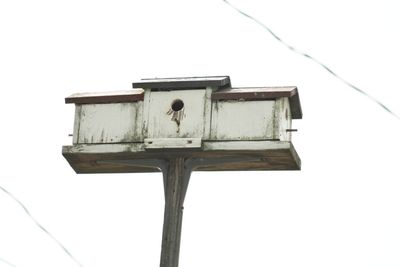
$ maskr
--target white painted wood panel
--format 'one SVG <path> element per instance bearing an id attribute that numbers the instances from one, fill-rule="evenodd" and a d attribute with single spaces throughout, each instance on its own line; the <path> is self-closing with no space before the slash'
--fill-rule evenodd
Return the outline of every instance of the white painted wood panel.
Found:
<path id="1" fill-rule="evenodd" d="M 205 90 L 201 89 L 196 90 L 186 90 L 164 91 L 151 91 L 149 95 L 148 106 L 146 109 L 148 113 L 146 122 L 147 130 L 147 138 L 200 138 L 203 136 L 204 126 L 204 122 Z M 184 105 L 182 109 L 176 112 L 172 110 L 171 105 L 176 100 L 181 100 Z"/>
<path id="2" fill-rule="evenodd" d="M 203 140 L 233 141 L 248 140 L 272 140 L 291 141 L 291 133 L 286 130 L 291 128 L 291 115 L 288 97 L 279 98 L 275 100 L 262 100 L 246 101 L 240 100 L 212 101 L 210 97 L 212 91 L 207 87 L 207 91 L 203 89 L 195 90 L 155 91 L 147 90 L 144 101 L 125 103 L 82 104 L 76 105 L 73 144 L 90 144 L 113 143 L 143 142 L 144 139 L 187 138 L 197 138 Z M 170 107 L 175 100 L 181 100 L 184 105 L 182 109 L 176 112 Z"/>
<path id="3" fill-rule="evenodd" d="M 75 115 L 74 120 L 73 137 L 73 144 L 77 144 L 78 143 L 79 135 L 79 127 L 80 123 L 81 111 L 82 105 L 75 105 Z"/>
<path id="4" fill-rule="evenodd" d="M 275 118 L 276 136 L 279 136 L 279 140 L 284 141 L 290 141 L 291 139 L 291 132 L 286 131 L 291 128 L 291 114 L 289 102 L 288 98 L 284 97 L 286 98 L 280 98 L 276 100 L 275 114 Z"/>
<path id="5" fill-rule="evenodd" d="M 212 116 L 211 139 L 214 140 L 258 140 L 277 139 L 274 130 L 274 115 L 275 101 L 271 100 L 257 101 L 247 101 L 234 100 L 230 101 L 213 101 Z"/>
<path id="6" fill-rule="evenodd" d="M 123 103 L 95 104 L 84 104 L 77 108 L 77 120 L 79 121 L 76 132 L 77 136 L 77 143 L 82 144 L 105 143 L 137 142 L 143 140 L 142 131 L 142 110 L 143 104 L 140 100 L 139 102 Z"/>
<path id="7" fill-rule="evenodd" d="M 206 139 L 210 139 L 211 128 L 212 106 L 212 102 L 211 97 L 214 89 L 212 87 L 208 87 L 206 88 L 205 97 L 204 116 L 204 127 L 203 138 Z"/>

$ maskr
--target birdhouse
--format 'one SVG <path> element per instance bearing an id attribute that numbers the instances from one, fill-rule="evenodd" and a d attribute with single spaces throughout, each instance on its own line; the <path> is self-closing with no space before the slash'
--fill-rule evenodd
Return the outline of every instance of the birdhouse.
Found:
<path id="1" fill-rule="evenodd" d="M 219 158 L 234 153 L 255 159 L 251 161 L 204 166 L 198 170 L 241 170 L 256 169 L 261 170 L 300 169 L 300 160 L 291 142 L 292 128 L 292 119 L 301 119 L 302 113 L 297 88 L 293 86 L 285 87 L 250 87 L 232 88 L 229 76 L 158 79 L 144 79 L 138 82 L 134 82 L 132 90 L 101 93 L 79 93 L 66 98 L 66 103 L 74 103 L 76 107 L 73 137 L 73 145 L 63 147 L 63 154 L 77 173 L 157 171 L 140 167 L 121 166 L 110 163 L 114 159 L 151 158 L 168 152 L 181 153 L 196 153 L 205 157 L 214 157 Z"/>
<path id="2" fill-rule="evenodd" d="M 292 119 L 300 119 L 302 115 L 297 87 L 270 87 L 232 88 L 229 76 L 207 77 L 159 79 L 146 79 L 133 83 L 134 90 L 105 93 L 92 93 L 76 94 L 66 98 L 66 103 L 74 103 L 76 107 L 72 146 L 63 146 L 63 155 L 77 173 L 162 172 L 164 184 L 165 206 L 160 267 L 178 267 L 182 221 L 183 205 L 191 171 L 252 170 L 300 170 L 300 160 L 291 142 L 292 126 Z"/>

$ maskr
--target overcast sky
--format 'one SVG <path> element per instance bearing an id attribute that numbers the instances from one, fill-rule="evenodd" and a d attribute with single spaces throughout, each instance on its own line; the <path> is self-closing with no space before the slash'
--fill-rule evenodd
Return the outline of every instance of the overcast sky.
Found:
<path id="1" fill-rule="evenodd" d="M 61 147 L 72 143 L 68 134 L 72 133 L 74 105 L 64 105 L 64 98 L 72 93 L 131 89 L 131 81 L 147 77 L 230 75 L 233 86 L 265 86 L 298 85 L 305 119 L 293 124 L 299 131 L 293 135 L 293 143 L 302 160 L 302 170 L 291 172 L 237 172 L 193 173 L 185 202 L 181 249 L 180 266 L 204 267 L 221 266 L 288 266 L 400 266 L 400 172 L 399 168 L 400 134 L 400 121 L 366 98 L 343 84 L 315 63 L 290 51 L 259 26 L 239 14 L 221 1 L 93 1 L 15 0 L 0 2 L 0 15 L 1 161 L 0 184 L 24 202 L 34 217 L 59 239 L 85 267 L 159 266 L 164 200 L 161 174 L 76 175 L 61 154 Z M 396 113 L 400 115 L 399 66 L 400 58 L 399 1 L 343 1 L 255 1 L 231 0 L 234 4 L 263 22 L 288 43 L 316 57 L 343 77 L 382 101 Z M 50 238 L 40 231 L 13 200 L 0 190 L 0 257 L 19 267 L 72 267 L 77 266 Z"/>

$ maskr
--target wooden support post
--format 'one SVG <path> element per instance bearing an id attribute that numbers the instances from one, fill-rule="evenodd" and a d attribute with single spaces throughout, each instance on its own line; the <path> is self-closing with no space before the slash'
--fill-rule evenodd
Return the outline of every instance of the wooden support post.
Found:
<path id="1" fill-rule="evenodd" d="M 163 171 L 164 179 L 165 199 L 164 223 L 163 228 L 162 245 L 160 267 L 178 267 L 182 222 L 184 198 L 190 177 L 191 170 L 187 170 L 188 166 L 185 166 L 185 157 L 175 157 L 170 159 L 166 170 Z"/>
<path id="2" fill-rule="evenodd" d="M 247 156 L 237 157 L 213 158 L 197 158 L 192 156 L 175 154 L 169 158 L 155 159 L 141 159 L 102 161 L 100 163 L 108 163 L 132 166 L 142 166 L 156 168 L 162 171 L 163 176 L 165 199 L 165 206 L 161 254 L 160 267 L 178 267 L 183 213 L 183 205 L 190 178 L 191 172 L 197 168 L 203 166 L 232 163 L 253 162 L 261 161 L 258 157 L 251 157 Z"/>

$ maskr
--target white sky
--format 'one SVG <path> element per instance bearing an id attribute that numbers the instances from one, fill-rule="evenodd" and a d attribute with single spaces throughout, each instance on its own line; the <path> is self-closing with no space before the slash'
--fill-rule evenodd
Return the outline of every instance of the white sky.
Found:
<path id="1" fill-rule="evenodd" d="M 61 145 L 70 145 L 74 107 L 63 103 L 65 97 L 76 92 L 104 91 L 130 89 L 132 81 L 147 77 L 195 76 L 200 75 L 230 75 L 234 86 L 253 86 L 298 85 L 305 119 L 295 122 L 296 133 L 293 142 L 303 162 L 303 169 L 299 172 L 237 172 L 193 173 L 185 204 L 180 262 L 180 266 L 261 266 L 400 266 L 400 194 L 399 147 L 400 122 L 372 102 L 336 80 L 316 64 L 289 51 L 259 26 L 251 22 L 220 1 L 76 1 L 15 0 L 0 2 L 0 24 L 1 152 L 2 158 L 0 183 L 25 203 L 33 215 L 55 235 L 86 267 L 125 266 L 159 266 L 163 214 L 163 190 L 161 174 L 76 175 L 61 154 Z M 398 1 L 381 0 L 377 1 L 253 1 L 231 0 L 234 4 L 261 20 L 287 42 L 319 59 L 345 78 L 369 92 L 400 114 L 399 96 L 400 22 Z M 76 266 L 60 248 L 33 224 L 18 205 L 0 191 L 0 257 L 18 266 L 63 267 Z"/>

